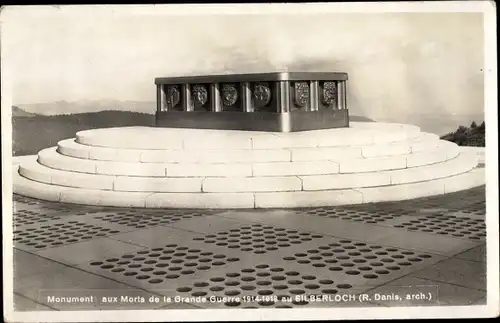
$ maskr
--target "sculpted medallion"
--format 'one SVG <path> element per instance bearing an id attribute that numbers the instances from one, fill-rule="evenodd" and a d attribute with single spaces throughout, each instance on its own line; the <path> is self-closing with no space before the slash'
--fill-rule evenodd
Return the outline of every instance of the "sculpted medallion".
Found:
<path id="1" fill-rule="evenodd" d="M 231 106 L 235 104 L 238 98 L 238 92 L 235 84 L 223 84 L 221 90 L 221 95 L 223 103 L 226 106 Z"/>
<path id="2" fill-rule="evenodd" d="M 323 102 L 324 104 L 329 106 L 333 106 L 336 104 L 337 96 L 337 87 L 335 83 L 336 82 L 324 82 L 323 87 Z"/>
<path id="3" fill-rule="evenodd" d="M 203 85 L 193 85 L 192 88 L 192 99 L 194 104 L 202 106 L 206 104 L 208 99 L 208 92 L 205 86 Z"/>
<path id="4" fill-rule="evenodd" d="M 306 106 L 308 103 L 310 94 L 309 91 L 309 86 L 307 82 L 295 82 L 294 87 L 295 94 L 294 96 L 296 105 L 302 107 Z"/>

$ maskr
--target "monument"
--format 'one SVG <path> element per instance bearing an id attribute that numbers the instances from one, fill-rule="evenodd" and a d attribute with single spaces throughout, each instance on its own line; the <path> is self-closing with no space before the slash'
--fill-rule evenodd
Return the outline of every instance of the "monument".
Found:
<path id="1" fill-rule="evenodd" d="M 207 129 L 221 129 L 287 132 L 344 127 L 349 127 L 348 112 L 346 102 L 346 85 L 348 77 L 346 73 L 318 73 L 286 72 L 281 73 L 225 75 L 159 78 L 155 80 L 157 87 L 157 103 L 156 122 L 157 126 Z"/>
<path id="2" fill-rule="evenodd" d="M 461 152 L 457 144 L 439 139 L 437 135 L 423 132 L 416 126 L 405 124 L 349 121 L 346 94 L 347 73 L 290 73 L 278 73 L 159 78 L 155 80 L 157 92 L 156 125 L 151 127 L 124 127 L 87 130 L 78 132 L 75 137 L 61 141 L 54 147 L 44 149 L 36 155 L 17 158 L 14 167 L 14 192 L 20 195 L 58 202 L 107 206 L 154 208 L 284 208 L 344 205 L 403 200 L 448 193 L 484 185 L 484 168 L 479 168 L 476 153 Z"/>

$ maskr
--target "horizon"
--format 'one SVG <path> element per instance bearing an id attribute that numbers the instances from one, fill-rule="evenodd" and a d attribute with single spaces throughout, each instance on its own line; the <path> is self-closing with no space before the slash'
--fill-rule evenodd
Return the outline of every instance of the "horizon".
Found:
<path id="1" fill-rule="evenodd" d="M 479 124 L 485 120 L 484 113 L 452 114 L 437 113 L 433 114 L 412 112 L 414 113 L 403 114 L 388 116 L 381 116 L 377 118 L 359 114 L 350 114 L 351 118 L 365 118 L 375 122 L 383 122 L 406 123 L 412 124 L 420 127 L 422 131 L 433 133 L 442 136 L 456 131 L 459 126 L 469 127 L 473 121 Z M 105 109 L 90 111 L 66 111 L 62 113 L 54 114 L 42 114 L 23 109 L 23 105 L 18 106 L 14 106 L 24 113 L 29 113 L 32 115 L 24 116 L 12 116 L 15 117 L 24 117 L 28 118 L 37 117 L 61 117 L 84 114 L 96 114 L 100 112 L 119 112 L 144 114 L 153 117 L 156 110 L 156 106 L 154 101 L 139 102 L 146 104 L 151 107 L 151 109 L 140 111 L 128 109 Z M 51 103 L 43 103 L 41 107 L 45 106 Z M 114 103 L 121 102 L 115 100 Z M 90 99 L 86 102 L 92 102 Z M 36 103 L 31 106 L 37 106 Z M 72 104 L 67 102 L 65 104 Z"/>
<path id="2" fill-rule="evenodd" d="M 25 12 L 14 8 L 4 12 L 2 29 L 6 31 L 2 41 L 3 64 L 16 73 L 11 75 L 13 105 L 39 104 L 59 101 L 68 103 L 86 100 L 150 102 L 156 99 L 155 77 L 177 74 L 209 74 L 248 73 L 275 70 L 314 70 L 347 72 L 349 76 L 347 101 L 351 113 L 376 118 L 410 113 L 456 115 L 484 113 L 484 50 L 483 17 L 481 13 L 336 13 L 280 14 L 175 14 L 164 8 L 157 8 L 158 14 L 133 14 L 117 6 L 112 12 L 96 7 L 87 10 L 64 8 L 45 8 L 28 19 L 19 19 Z"/>

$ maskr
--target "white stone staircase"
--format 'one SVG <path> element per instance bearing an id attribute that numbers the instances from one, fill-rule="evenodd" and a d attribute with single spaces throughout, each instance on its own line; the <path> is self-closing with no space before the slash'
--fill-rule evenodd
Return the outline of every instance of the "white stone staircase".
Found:
<path id="1" fill-rule="evenodd" d="M 278 133 L 137 127 L 113 128 L 81 131 L 73 138 L 60 141 L 57 146 L 42 150 L 37 156 L 23 157 L 14 168 L 14 193 L 47 200 L 92 205 L 146 207 L 221 208 L 270 208 L 339 205 L 400 200 L 447 193 L 482 185 L 485 181 L 483 168 L 477 168 L 478 158 L 475 153 L 462 152 L 455 143 L 439 140 L 437 135 L 420 132 L 419 128 L 411 125 L 378 123 L 352 123 L 349 128 L 310 131 L 295 133 Z"/>

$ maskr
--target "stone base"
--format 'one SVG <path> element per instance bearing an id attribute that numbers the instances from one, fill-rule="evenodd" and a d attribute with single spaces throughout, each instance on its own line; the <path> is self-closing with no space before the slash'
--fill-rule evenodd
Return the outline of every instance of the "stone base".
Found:
<path id="1" fill-rule="evenodd" d="M 349 128 L 318 130 L 296 133 L 274 133 L 220 130 L 178 129 L 146 127 L 133 127 L 90 130 L 77 133 L 76 138 L 60 141 L 58 146 L 42 150 L 38 155 L 14 158 L 14 193 L 46 200 L 70 203 L 108 206 L 160 208 L 282 208 L 355 204 L 402 200 L 448 193 L 484 185 L 485 179 L 484 168 L 478 168 L 478 154 L 462 151 L 453 143 L 441 140 L 433 134 L 422 133 L 416 126 L 376 123 L 352 123 Z"/>

